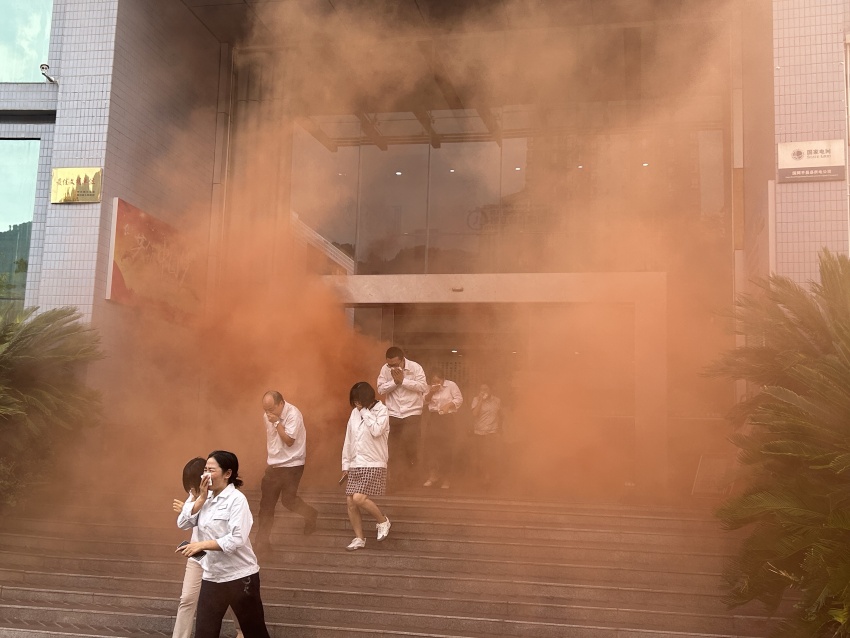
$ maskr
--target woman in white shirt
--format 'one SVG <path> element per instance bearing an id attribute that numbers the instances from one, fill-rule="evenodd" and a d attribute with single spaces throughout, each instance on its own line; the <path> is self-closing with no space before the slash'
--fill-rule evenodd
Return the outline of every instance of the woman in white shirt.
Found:
<path id="1" fill-rule="evenodd" d="M 238 459 L 233 453 L 219 450 L 210 453 L 206 461 L 198 498 L 186 502 L 178 519 L 178 526 L 182 529 L 197 528 L 198 540 L 176 550 L 187 557 L 206 552 L 201 561 L 203 572 L 196 619 L 195 638 L 218 638 L 223 617 L 228 607 L 233 609 L 245 638 L 269 638 L 260 593 L 259 567 L 249 539 L 253 520 L 246 497 L 237 488 L 243 484 L 238 475 Z"/>
<path id="2" fill-rule="evenodd" d="M 203 569 L 198 558 L 188 558 L 187 562 L 172 638 L 191 638 L 203 573 Z M 205 469 L 206 462 L 204 458 L 196 457 L 188 462 L 183 469 L 182 481 L 184 489 L 187 493 L 187 500 L 196 500 L 199 494 L 202 475 Z M 173 499 L 173 510 L 180 514 L 186 501 Z M 198 542 L 197 528 L 193 527 L 191 542 Z M 237 629 L 236 638 L 243 638 L 241 630 Z"/>
<path id="3" fill-rule="evenodd" d="M 385 494 L 388 455 L 389 416 L 386 406 L 376 399 L 375 391 L 368 382 L 359 382 L 351 388 L 349 400 L 352 410 L 348 422 L 342 454 L 342 464 L 343 478 L 347 480 L 346 493 L 348 514 L 355 536 L 346 549 L 352 551 L 364 548 L 365 544 L 362 521 L 361 508 L 373 516 L 376 520 L 377 540 L 382 542 L 387 536 L 392 524 L 368 496 L 379 496 Z"/>

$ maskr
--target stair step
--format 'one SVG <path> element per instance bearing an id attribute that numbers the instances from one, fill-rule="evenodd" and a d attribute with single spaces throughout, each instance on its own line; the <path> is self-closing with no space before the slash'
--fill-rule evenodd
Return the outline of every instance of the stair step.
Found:
<path id="1" fill-rule="evenodd" d="M 609 638 L 764 637 L 776 623 L 753 605 L 731 612 L 723 605 L 721 572 L 725 562 L 734 552 L 741 536 L 722 532 L 713 517 L 703 510 L 482 499 L 422 490 L 379 499 L 394 525 L 390 537 L 380 544 L 368 537 L 365 551 L 343 551 L 352 535 L 340 491 L 307 491 L 301 496 L 320 510 L 319 531 L 308 537 L 302 536 L 303 519 L 278 507 L 272 539 L 275 550 L 260 556 L 264 604 L 271 635 L 292 638 L 338 638 L 353 636 L 416 636 L 439 638 Z M 133 499 L 129 508 L 102 508 L 94 503 L 127 503 L 101 494 L 90 505 L 46 510 L 41 503 L 2 521 L 0 532 L 0 638 L 47 636 L 120 636 L 147 638 L 170 635 L 187 561 L 172 550 L 188 533 L 177 528 L 169 497 L 161 492 Z M 257 515 L 257 491 L 247 492 Z"/>
<path id="2" fill-rule="evenodd" d="M 564 623 L 573 622 L 586 623 L 603 616 L 607 622 L 623 625 L 638 621 L 643 627 L 682 631 L 694 626 L 720 633 L 727 632 L 739 633 L 749 631 L 763 632 L 769 619 L 763 616 L 739 614 L 730 615 L 637 608 L 546 603 L 538 601 L 467 599 L 412 593 L 403 594 L 356 590 L 342 591 L 307 591 L 264 586 L 266 617 L 270 622 L 292 620 L 292 610 L 304 608 L 381 610 L 386 609 L 417 615 L 430 614 L 437 608 L 441 614 L 453 616 L 473 615 L 498 621 L 511 620 Z M 80 607 L 88 605 L 111 608 L 141 608 L 171 615 L 176 607 L 177 596 L 166 597 L 124 593 L 112 590 L 84 591 L 5 586 L 0 589 L 0 602 L 35 602 Z M 302 611 L 302 615 L 308 620 L 310 614 Z"/>
<path id="3" fill-rule="evenodd" d="M 308 570 L 297 568 L 282 570 L 265 568 L 261 571 L 264 587 L 273 588 L 286 598 L 305 599 L 297 592 L 308 592 L 315 597 L 333 597 L 337 591 L 356 591 L 382 596 L 388 592 L 425 598 L 450 596 L 454 599 L 513 601 L 519 603 L 581 604 L 599 606 L 638 607 L 649 610 L 678 611 L 720 615 L 728 614 L 719 592 L 712 594 L 691 594 L 654 587 L 641 588 L 625 587 L 620 584 L 610 586 L 536 582 L 465 578 L 381 575 L 375 576 L 368 572 L 335 572 L 331 570 Z M 156 591 L 178 599 L 182 575 L 173 570 L 170 578 L 158 577 L 95 576 L 91 574 L 17 570 L 0 567 L 0 585 L 47 589 L 76 587 L 91 591 L 103 589 L 135 595 Z"/>
<path id="4" fill-rule="evenodd" d="M 419 553 L 457 553 L 465 555 L 507 555 L 517 558 L 560 558 L 566 561 L 580 556 L 587 560 L 596 558 L 618 563 L 651 564 L 686 561 L 691 565 L 699 564 L 701 568 L 718 571 L 732 552 L 711 552 L 695 543 L 690 547 L 647 548 L 603 541 L 587 542 L 539 542 L 529 545 L 520 537 L 492 539 L 473 539 L 422 533 L 420 529 L 404 532 L 394 521 L 392 534 L 389 540 L 398 550 L 410 550 Z M 136 546 L 146 544 L 159 550 L 186 538 L 186 532 L 173 527 L 166 529 L 154 528 L 138 530 L 129 527 L 126 536 L 122 529 L 104 528 L 57 522 L 46 520 L 22 519 L 7 527 L 0 535 L 0 546 L 22 546 L 30 548 L 41 546 L 56 547 L 63 543 L 77 551 L 85 551 L 95 546 L 107 552 L 114 545 L 119 553 L 127 551 L 120 545 L 129 544 Z M 300 528 L 285 532 L 278 524 L 272 536 L 272 543 L 279 546 L 338 549 L 341 543 L 347 545 L 351 532 L 346 525 L 335 526 L 339 532 L 329 531 L 322 520 L 323 525 L 318 532 L 309 537 L 303 535 Z"/>
<path id="5" fill-rule="evenodd" d="M 396 551 L 388 539 L 379 545 L 376 541 L 359 552 L 345 552 L 342 545 L 335 551 L 302 548 L 292 551 L 276 550 L 272 559 L 261 559 L 261 566 L 287 565 L 342 570 L 358 570 L 371 568 L 384 573 L 457 574 L 475 575 L 483 577 L 538 579 L 562 582 L 611 583 L 627 582 L 637 585 L 653 585 L 675 587 L 688 592 L 710 592 L 718 590 L 721 584 L 721 572 L 693 572 L 639 568 L 615 564 L 591 564 L 520 561 L 496 558 L 454 556 L 450 555 L 415 555 Z M 148 569 L 161 569 L 160 558 L 182 565 L 180 558 L 169 548 L 151 545 L 149 554 L 154 560 L 133 559 L 119 552 L 102 552 L 111 557 L 85 555 L 63 545 L 58 548 L 61 552 L 48 556 L 55 564 L 74 565 L 73 561 L 90 561 L 92 567 L 101 570 L 122 568 L 145 569 L 142 573 L 149 574 Z M 135 544 L 132 549 L 146 549 Z M 7 540 L 0 534 L 0 542 Z"/>
<path id="6" fill-rule="evenodd" d="M 367 627 L 393 633 L 423 632 L 427 635 L 466 636 L 473 635 L 560 638 L 575 636 L 600 638 L 635 631 L 614 622 L 584 624 L 580 622 L 564 623 L 495 619 L 476 617 L 427 614 L 406 614 L 394 611 L 376 610 L 360 608 L 334 608 L 319 606 L 299 606 L 265 603 L 267 625 L 272 636 L 308 635 L 300 632 L 291 633 L 293 627 L 299 627 L 302 631 L 316 627 Z M 169 632 L 173 626 L 173 616 L 142 607 L 137 608 L 104 606 L 81 609 L 54 603 L 20 602 L 9 604 L 0 600 L 0 618 L 6 625 L 10 621 L 29 623 L 52 623 L 76 626 L 128 628 L 139 629 L 149 632 Z M 660 628 L 642 630 L 644 637 L 649 631 L 654 636 L 745 636 L 758 634 L 701 632 L 697 634 Z"/>

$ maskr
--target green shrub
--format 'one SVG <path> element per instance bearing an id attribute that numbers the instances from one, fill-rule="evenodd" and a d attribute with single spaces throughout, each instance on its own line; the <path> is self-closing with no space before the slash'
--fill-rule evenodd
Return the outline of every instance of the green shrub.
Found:
<path id="1" fill-rule="evenodd" d="M 99 395 L 86 385 L 84 378 L 85 366 L 102 356 L 96 331 L 80 322 L 80 314 L 73 308 L 61 308 L 37 314 L 35 307 L 23 311 L 16 303 L 0 303 L 0 505 L 14 505 L 22 488 L 45 468 L 53 454 L 56 446 L 65 440 L 67 434 L 97 422 L 100 412 Z"/>
<path id="2" fill-rule="evenodd" d="M 748 528 L 749 534 L 726 572 L 730 604 L 739 605 L 756 599 L 775 611 L 785 599 L 794 604 L 778 632 L 784 636 L 850 636 L 850 420 L 850 260 L 824 251 L 820 258 L 820 281 L 807 289 L 783 277 L 773 277 L 764 283 L 762 295 L 741 297 L 737 315 L 748 345 L 725 354 L 712 371 L 749 382 L 754 391 L 750 399 L 739 405 L 733 417 L 740 426 L 734 439 L 742 466 L 741 491 L 721 506 L 717 513 L 727 529 Z"/>

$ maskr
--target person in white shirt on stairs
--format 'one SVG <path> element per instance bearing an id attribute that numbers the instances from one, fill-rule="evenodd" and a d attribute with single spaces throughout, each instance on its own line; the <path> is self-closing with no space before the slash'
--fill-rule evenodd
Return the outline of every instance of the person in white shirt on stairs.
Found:
<path id="1" fill-rule="evenodd" d="M 276 501 L 280 501 L 285 508 L 300 515 L 304 520 L 304 535 L 315 532 L 318 513 L 316 509 L 302 500 L 297 492 L 305 469 L 306 457 L 306 430 L 302 414 L 295 406 L 285 400 L 279 391 L 267 391 L 263 396 L 263 423 L 267 445 L 267 465 L 261 484 L 261 496 L 258 518 L 258 526 L 255 544 L 258 553 L 265 557 L 272 549 L 271 537 Z"/>
<path id="2" fill-rule="evenodd" d="M 270 638 L 265 623 L 263 606 L 260 594 L 259 567 L 249 539 L 253 519 L 246 497 L 237 488 L 243 484 L 238 472 L 239 463 L 236 455 L 227 451 L 217 450 L 210 453 L 206 461 L 198 498 L 187 500 L 178 519 L 178 526 L 182 529 L 197 528 L 198 541 L 180 547 L 177 551 L 188 558 L 202 552 L 206 552 L 201 561 L 204 570 L 198 602 L 195 631 L 195 638 L 219 638 L 223 616 L 229 607 L 233 609 L 245 638 Z"/>
<path id="3" fill-rule="evenodd" d="M 389 471 L 390 487 L 393 491 L 410 487 L 422 480 L 418 473 L 419 452 L 421 444 L 421 421 L 424 403 L 424 394 L 429 390 L 423 368 L 416 362 L 406 358 L 404 352 L 401 348 L 393 346 L 386 351 L 386 364 L 382 367 L 377 380 L 377 391 L 383 396 L 389 416 L 390 430 L 389 447 L 392 451 Z"/>
<path id="4" fill-rule="evenodd" d="M 365 548 L 361 508 L 376 519 L 377 540 L 382 541 L 387 538 L 391 525 L 389 520 L 369 497 L 384 495 L 386 488 L 388 454 L 389 418 L 386 406 L 378 400 L 371 385 L 365 381 L 356 383 L 351 389 L 349 399 L 352 410 L 348 421 L 342 453 L 342 480 L 346 481 L 346 495 L 348 516 L 356 536 L 347 547 L 348 552 Z"/>
<path id="5" fill-rule="evenodd" d="M 425 396 L 428 407 L 428 420 L 426 424 L 426 454 L 430 467 L 429 476 L 423 486 L 431 487 L 442 477 L 441 488 L 449 489 L 451 480 L 455 449 L 457 444 L 459 423 L 457 413 L 463 403 L 462 393 L 455 382 L 447 379 L 442 371 L 436 370 L 431 372 L 429 391 Z"/>
<path id="6" fill-rule="evenodd" d="M 172 638 L 191 638 L 203 573 L 203 569 L 198 558 L 188 558 L 187 562 Z M 189 461 L 184 467 L 182 481 L 184 490 L 188 493 L 187 500 L 196 500 L 199 494 L 202 477 L 206 463 L 205 458 L 197 457 Z M 173 510 L 179 514 L 182 510 L 185 502 L 178 499 L 173 499 Z M 197 528 L 193 528 L 191 542 L 198 542 Z M 237 622 L 237 631 L 236 638 L 244 638 Z"/>

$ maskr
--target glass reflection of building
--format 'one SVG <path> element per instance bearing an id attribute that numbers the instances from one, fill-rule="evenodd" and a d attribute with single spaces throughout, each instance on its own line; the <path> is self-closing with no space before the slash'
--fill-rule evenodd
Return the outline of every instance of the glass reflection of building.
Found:
<path id="1" fill-rule="evenodd" d="M 387 145 L 385 150 L 371 143 L 355 123 L 349 123 L 350 138 L 333 138 L 338 147 L 328 147 L 297 124 L 293 135 L 292 213 L 357 260 L 355 274 L 426 273 L 627 271 L 664 269 L 671 257 L 658 247 L 683 231 L 704 237 L 723 237 L 728 167 L 724 165 L 724 132 L 722 120 L 669 131 L 566 133 L 502 127 L 505 123 L 532 119 L 534 110 L 513 108 L 491 109 L 493 120 L 500 124 L 500 141 L 482 139 L 482 119 L 466 111 L 429 113 L 433 134 L 429 135 L 411 113 L 406 121 L 401 114 L 377 115 L 375 127 Z M 324 132 L 340 128 L 337 118 L 314 116 L 311 125 Z M 389 135 L 390 129 L 411 128 L 409 135 Z M 465 128 L 470 134 L 457 133 L 447 140 L 451 128 Z M 641 242 L 628 241 L 640 232 Z M 613 250 L 598 250 L 607 243 Z"/>
<path id="2" fill-rule="evenodd" d="M 44 132 L 44 116 L 29 111 L 21 114 L 9 109 L 0 120 L 0 300 L 10 300 L 23 306 L 29 268 L 34 213 L 36 208 L 37 186 L 42 148 L 40 139 Z M 12 2 L 4 4 L 0 29 L 0 82 L 23 95 L 28 83 L 44 82 L 39 65 L 47 62 L 54 0 L 32 0 L 27 2 Z"/>
<path id="3" fill-rule="evenodd" d="M 0 139 L 0 187 L 0 301 L 10 300 L 23 305 L 29 261 L 33 214 L 35 206 L 37 178 L 39 167 L 40 142 L 36 140 Z"/>

